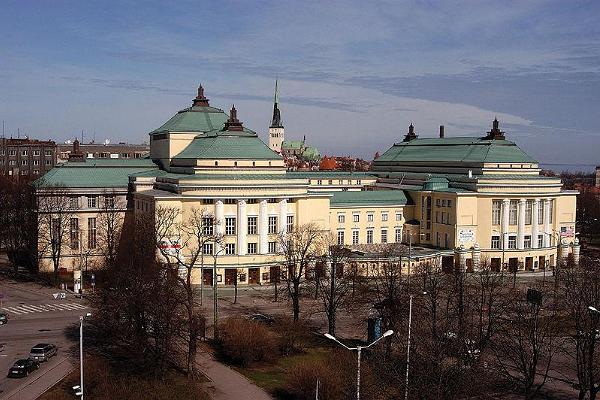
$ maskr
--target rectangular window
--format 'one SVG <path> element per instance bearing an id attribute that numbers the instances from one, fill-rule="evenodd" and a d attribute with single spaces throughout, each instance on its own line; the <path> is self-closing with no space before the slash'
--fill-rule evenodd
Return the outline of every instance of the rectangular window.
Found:
<path id="1" fill-rule="evenodd" d="M 444 200 L 446 199 L 442 200 L 442 207 L 446 207 L 446 200 Z"/>
<path id="2" fill-rule="evenodd" d="M 441 206 L 441 201 L 440 199 L 436 199 L 436 206 L 439 207 Z"/>
<path id="3" fill-rule="evenodd" d="M 204 243 L 202 247 L 202 250 L 203 254 L 208 254 L 212 255 L 213 253 L 213 243 Z"/>
<path id="4" fill-rule="evenodd" d="M 538 248 L 543 248 L 543 235 L 538 235 Z"/>
<path id="5" fill-rule="evenodd" d="M 549 217 L 548 215 L 549 223 L 552 224 L 553 222 L 553 208 L 554 202 L 555 201 L 551 200 L 549 202 Z"/>
<path id="6" fill-rule="evenodd" d="M 501 221 L 501 219 L 502 201 L 498 200 L 493 200 L 492 205 L 492 225 L 500 225 Z"/>
<path id="7" fill-rule="evenodd" d="M 105 207 L 108 209 L 114 209 L 115 207 L 115 200 L 114 196 L 105 196 L 104 200 L 105 204 Z"/>
<path id="8" fill-rule="evenodd" d="M 88 218 L 88 248 L 91 249 L 95 249 L 97 245 L 97 243 L 96 218 Z"/>
<path id="9" fill-rule="evenodd" d="M 524 248 L 528 248 L 527 249 L 532 247 L 532 239 L 530 235 L 525 235 L 524 238 Z"/>
<path id="10" fill-rule="evenodd" d="M 247 253 L 250 254 L 256 254 L 257 252 L 257 243 L 248 243 L 247 249 Z"/>
<path id="11" fill-rule="evenodd" d="M 88 208 L 97 208 L 97 196 L 88 196 L 87 201 L 88 199 Z"/>
<path id="12" fill-rule="evenodd" d="M 26 150 L 22 150 L 21 153 L 22 156 L 26 156 L 28 155 L 28 151 Z"/>
<path id="13" fill-rule="evenodd" d="M 360 214 L 353 214 L 353 222 L 356 223 L 360 222 Z"/>
<path id="14" fill-rule="evenodd" d="M 225 220 L 225 234 L 228 235 L 235 235 L 236 233 L 236 218 L 234 217 L 226 217 Z"/>
<path id="15" fill-rule="evenodd" d="M 343 231 L 338 231 L 337 234 L 337 243 L 339 246 L 343 246 L 345 243 L 345 232 Z"/>
<path id="16" fill-rule="evenodd" d="M 294 216 L 290 215 L 287 216 L 286 231 L 289 232 L 293 232 L 294 230 Z"/>
<path id="17" fill-rule="evenodd" d="M 441 222 L 439 220 L 439 211 L 436 211 L 435 214 L 435 222 L 437 223 Z"/>
<path id="18" fill-rule="evenodd" d="M 492 236 L 491 241 L 491 248 L 494 249 L 500 249 L 500 236 Z"/>
<path id="19" fill-rule="evenodd" d="M 369 222 L 373 222 L 374 220 L 374 215 L 372 213 L 368 213 L 370 214 L 367 214 L 367 221 Z"/>
<path id="20" fill-rule="evenodd" d="M 544 210 L 543 203 L 540 203 L 539 207 L 538 208 L 538 225 L 544 223 Z"/>
<path id="21" fill-rule="evenodd" d="M 70 248 L 73 250 L 78 250 L 79 248 L 79 229 L 78 218 L 71 218 L 70 221 Z"/>
<path id="22" fill-rule="evenodd" d="M 27 160 L 22 160 L 21 164 L 23 165 L 27 165 Z"/>
<path id="23" fill-rule="evenodd" d="M 9 156 L 15 156 L 16 154 L 16 150 L 9 150 Z"/>
<path id="24" fill-rule="evenodd" d="M 397 228 L 395 231 L 395 242 L 397 243 L 401 243 L 402 239 L 402 230 L 401 228 Z"/>
<path id="25" fill-rule="evenodd" d="M 50 156 L 52 155 L 52 151 L 50 150 L 45 150 L 45 154 L 46 156 Z"/>
<path id="26" fill-rule="evenodd" d="M 33 153 L 34 156 L 40 156 L 40 151 L 38 150 L 34 150 Z"/>
<path id="27" fill-rule="evenodd" d="M 269 216 L 268 219 L 268 233 L 271 234 L 276 234 L 277 232 L 277 217 L 275 216 Z"/>
<path id="28" fill-rule="evenodd" d="M 516 236 L 509 236 L 508 241 L 508 248 L 511 249 L 516 249 Z"/>
<path id="29" fill-rule="evenodd" d="M 388 214 L 387 212 L 383 213 L 382 211 L 381 218 L 382 222 L 384 222 L 388 221 Z"/>
<path id="30" fill-rule="evenodd" d="M 452 205 L 452 200 L 447 200 L 447 207 L 449 207 L 449 209 Z"/>
<path id="31" fill-rule="evenodd" d="M 71 196 L 69 199 L 69 208 L 72 209 L 78 209 L 79 207 L 79 197 L 77 196 Z"/>
<path id="32" fill-rule="evenodd" d="M 525 224 L 527 225 L 531 225 L 532 223 L 532 213 L 533 201 L 531 200 L 527 200 L 525 204 Z"/>
<path id="33" fill-rule="evenodd" d="M 369 230 L 371 229 L 367 230 L 367 240 L 366 238 L 367 244 L 372 244 L 373 242 L 373 230 Z"/>
<path id="34" fill-rule="evenodd" d="M 32 162 L 34 166 L 40 165 L 39 164 L 39 160 L 33 160 Z"/>
<path id="35" fill-rule="evenodd" d="M 344 224 L 345 222 L 345 215 L 343 214 L 338 214 L 338 223 L 340 224 Z"/>
<path id="36" fill-rule="evenodd" d="M 402 219 L 402 213 L 396 213 L 395 215 L 396 221 L 401 221 Z"/>
<path id="37" fill-rule="evenodd" d="M 381 232 L 381 243 L 387 243 L 388 240 L 387 235 L 387 229 L 382 229 Z"/>
<path id="38" fill-rule="evenodd" d="M 225 246 L 225 254 L 228 255 L 234 255 L 235 253 L 235 243 L 226 243 Z"/>
<path id="39" fill-rule="evenodd" d="M 45 160 L 45 165 L 51 165 L 52 164 L 51 160 Z"/>
<path id="40" fill-rule="evenodd" d="M 214 221 L 213 217 L 202 217 L 202 232 L 204 236 L 212 236 L 214 233 Z"/>
<path id="41" fill-rule="evenodd" d="M 250 235 L 256 235 L 257 233 L 258 219 L 258 217 L 254 216 L 250 217 L 248 217 L 248 225 L 247 234 Z"/>
<path id="42" fill-rule="evenodd" d="M 354 230 L 353 232 L 352 230 L 352 244 L 355 245 L 359 244 L 359 232 L 358 230 Z"/>
<path id="43" fill-rule="evenodd" d="M 270 253 L 272 254 L 277 252 L 277 242 L 273 241 L 272 242 L 268 242 L 268 253 Z"/>
<path id="44" fill-rule="evenodd" d="M 516 201 L 510 201 L 509 206 L 509 225 L 515 225 L 517 224 L 518 216 L 518 202 Z"/>

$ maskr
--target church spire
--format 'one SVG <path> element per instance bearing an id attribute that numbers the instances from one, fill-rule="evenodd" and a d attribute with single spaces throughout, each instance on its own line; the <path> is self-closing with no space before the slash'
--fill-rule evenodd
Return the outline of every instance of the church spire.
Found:
<path id="1" fill-rule="evenodd" d="M 274 98 L 274 104 L 272 122 L 270 126 L 270 128 L 283 128 L 280 111 L 278 107 L 279 97 L 278 84 L 278 80 L 276 79 L 275 91 Z"/>

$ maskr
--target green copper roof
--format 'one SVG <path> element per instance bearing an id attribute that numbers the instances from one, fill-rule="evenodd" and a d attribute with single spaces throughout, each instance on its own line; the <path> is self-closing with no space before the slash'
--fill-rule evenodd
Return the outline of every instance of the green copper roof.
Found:
<path id="1" fill-rule="evenodd" d="M 213 130 L 204 134 L 198 135 L 194 139 L 184 150 L 174 157 L 174 160 L 189 159 L 245 159 L 268 160 L 281 160 L 280 156 L 269 148 L 257 135 L 254 131 L 244 128 L 243 131 L 237 131 Z"/>
<path id="2" fill-rule="evenodd" d="M 396 143 L 380 157 L 374 161 L 375 165 L 384 163 L 386 164 L 396 162 L 460 162 L 483 163 L 533 163 L 537 162 L 511 141 L 476 138 L 432 138 L 416 139 L 406 142 Z"/>
<path id="3" fill-rule="evenodd" d="M 377 206 L 392 205 L 406 205 L 408 200 L 405 194 L 402 190 L 380 190 L 378 191 L 352 191 L 332 192 L 333 196 L 330 201 L 331 207 L 339 207 L 363 205 L 377 207 Z"/>
<path id="4" fill-rule="evenodd" d="M 164 124 L 150 133 L 151 134 L 163 132 L 205 132 L 222 128 L 228 117 L 220 108 L 196 106 L 187 108 L 180 111 L 176 114 Z"/>
<path id="5" fill-rule="evenodd" d="M 304 142 L 302 141 L 283 141 L 282 144 L 282 149 L 300 149 L 304 146 Z"/>
<path id="6" fill-rule="evenodd" d="M 315 147 L 309 146 L 303 151 L 302 156 L 304 158 L 308 160 L 317 160 L 321 158 L 319 151 Z"/>
<path id="7" fill-rule="evenodd" d="M 142 159 L 136 159 L 130 160 L 117 159 L 113 160 L 87 160 L 84 162 L 69 162 L 58 166 L 50 170 L 42 177 L 35 181 L 35 184 L 41 187 L 63 186 L 67 188 L 127 188 L 129 180 L 129 175 L 139 172 L 148 171 L 158 168 L 150 160 Z"/>

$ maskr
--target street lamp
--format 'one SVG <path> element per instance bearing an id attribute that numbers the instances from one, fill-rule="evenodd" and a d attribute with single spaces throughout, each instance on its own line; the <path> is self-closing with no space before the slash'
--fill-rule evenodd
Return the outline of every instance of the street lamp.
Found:
<path id="1" fill-rule="evenodd" d="M 411 294 L 409 298 L 409 309 L 408 332 L 407 347 L 406 368 L 405 391 L 405 400 L 409 399 L 408 398 L 409 373 L 410 354 L 411 342 L 411 336 L 412 314 L 412 307 L 414 295 Z M 424 291 L 422 294 L 425 295 L 428 293 Z"/>
<path id="2" fill-rule="evenodd" d="M 73 389 L 78 391 L 74 395 L 80 396 L 81 400 L 83 400 L 84 396 L 84 381 L 83 358 L 83 322 L 85 317 L 89 317 L 93 314 L 88 313 L 84 316 L 79 316 L 80 322 L 80 385 L 72 387 Z"/>
<path id="3" fill-rule="evenodd" d="M 594 312 L 600 314 L 600 310 L 599 310 L 596 308 L 592 306 L 588 306 L 588 310 L 592 312 Z"/>
<path id="4" fill-rule="evenodd" d="M 366 346 L 359 346 L 351 348 L 345 345 L 332 335 L 328 333 L 323 334 L 325 337 L 336 342 L 348 350 L 352 351 L 357 350 L 357 384 L 356 395 L 357 400 L 360 400 L 360 385 L 361 351 L 368 348 L 372 346 L 382 339 L 391 335 L 394 333 L 393 330 L 388 330 L 381 336 L 370 344 Z"/>

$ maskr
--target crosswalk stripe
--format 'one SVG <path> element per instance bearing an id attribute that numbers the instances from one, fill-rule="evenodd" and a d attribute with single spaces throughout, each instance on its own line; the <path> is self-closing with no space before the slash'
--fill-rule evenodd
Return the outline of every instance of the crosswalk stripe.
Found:
<path id="1" fill-rule="evenodd" d="M 25 305 L 21 305 L 20 307 L 27 310 L 32 310 L 34 312 L 42 312 L 44 311 L 40 310 L 34 306 Z"/>
<path id="2" fill-rule="evenodd" d="M 24 314 L 28 313 L 28 311 L 18 310 L 16 308 L 12 307 L 4 307 L 3 309 L 12 313 L 20 314 Z"/>
<path id="3" fill-rule="evenodd" d="M 88 307 L 82 304 L 74 303 L 56 303 L 52 304 L 25 305 L 3 307 L 2 309 L 11 313 L 17 314 L 18 315 L 22 314 L 26 314 L 38 312 L 47 312 L 68 311 L 72 311 L 84 309 Z"/>

